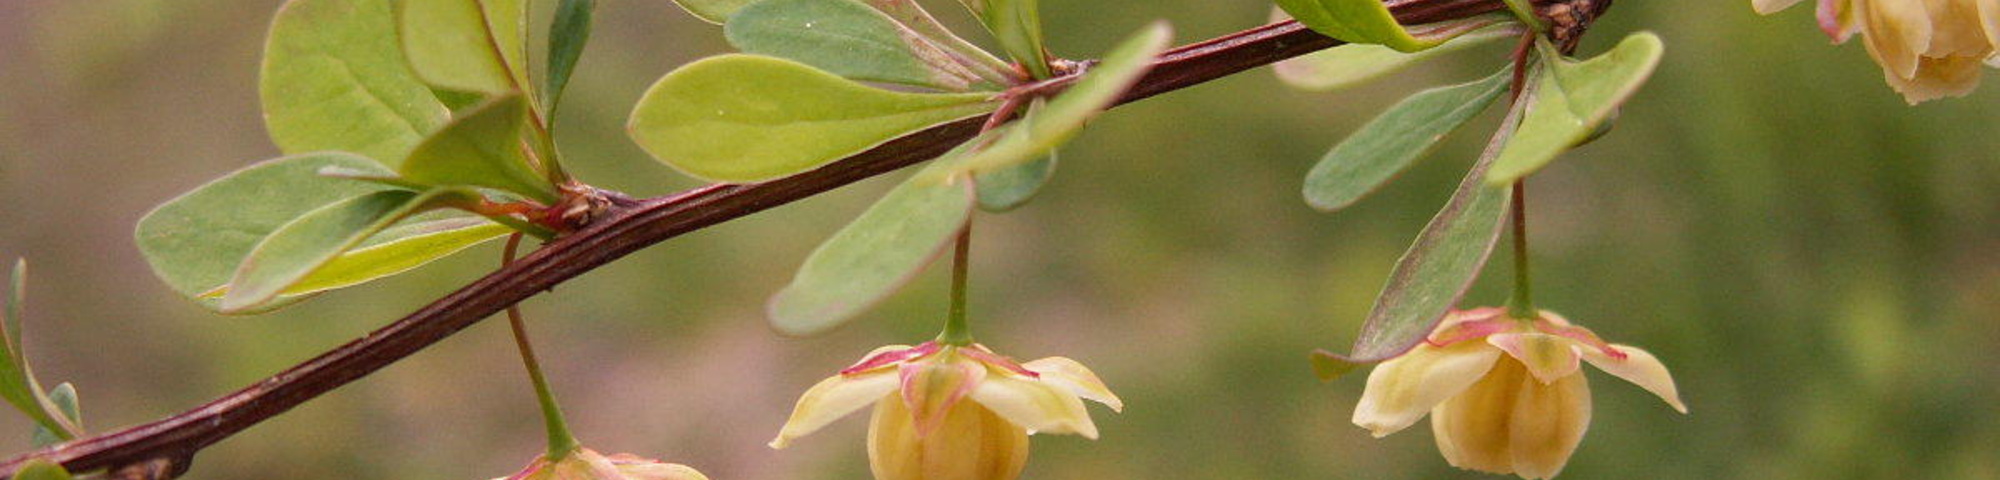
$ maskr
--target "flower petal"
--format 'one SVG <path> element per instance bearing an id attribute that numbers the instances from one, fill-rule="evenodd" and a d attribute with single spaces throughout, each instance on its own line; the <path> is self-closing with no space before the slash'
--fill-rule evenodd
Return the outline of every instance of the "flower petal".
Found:
<path id="1" fill-rule="evenodd" d="M 1577 342 L 1563 337 L 1537 333 L 1525 333 L 1523 334 L 1498 334 L 1487 337 L 1487 342 L 1505 352 L 1525 365 L 1535 378 L 1544 384 L 1550 384 L 1564 377 L 1574 375 L 1580 367 Z"/>
<path id="2" fill-rule="evenodd" d="M 1920 60 L 1918 69 L 1914 77 L 1906 79 L 1891 75 L 1885 76 L 1891 87 L 1903 95 L 1906 101 L 1912 105 L 1931 100 L 1969 95 L 1979 85 L 1981 72 L 1981 59 L 1974 57 L 1959 57 L 1931 58 L 1927 57 Z"/>
<path id="3" fill-rule="evenodd" d="M 1522 385 L 1540 385 L 1533 381 L 1524 366 L 1517 362 L 1500 361 L 1474 385 L 1439 405 L 1431 411 L 1433 433 L 1440 452 L 1451 465 L 1460 468 L 1500 474 L 1514 473 L 1514 464 L 1510 450 L 1512 413 Z"/>
<path id="4" fill-rule="evenodd" d="M 1561 471 L 1581 440 L 1588 427 L 1592 411 L 1587 381 L 1584 375 L 1569 375 L 1551 384 L 1521 382 L 1509 421 L 1509 445 L 1514 472 L 1525 479 L 1541 479 L 1552 478 Z"/>
<path id="5" fill-rule="evenodd" d="M 919 436 L 910 418 L 914 415 L 899 402 L 886 400 L 876 411 L 871 422 L 868 444 L 871 471 L 877 480 L 1012 479 L 1019 475 L 1027 457 L 1028 440 L 1025 431 L 976 403 L 968 402 L 957 405 L 947 414 L 939 431 L 930 436 Z"/>
<path id="6" fill-rule="evenodd" d="M 1472 386 L 1494 366 L 1500 351 L 1480 342 L 1464 342 L 1450 346 L 1439 347 L 1423 344 L 1401 356 L 1378 365 L 1370 374 L 1367 385 L 1352 418 L 1353 423 L 1369 430 L 1378 438 L 1397 432 L 1413 424 L 1436 406 Z"/>
<path id="7" fill-rule="evenodd" d="M 971 398 L 995 413 L 1032 433 L 1076 434 L 1096 440 L 1098 432 L 1078 396 L 1065 388 L 1037 380 L 1013 376 L 1001 375 L 989 377 L 972 392 Z"/>
<path id="8" fill-rule="evenodd" d="M 1798 3 L 1801 0 L 1752 0 L 1752 5 L 1755 11 L 1760 14 L 1767 15 L 1784 10 Z"/>
<path id="9" fill-rule="evenodd" d="M 1889 75 L 1906 79 L 1912 78 L 1917 74 L 1920 54 L 1926 51 L 1931 40 L 1932 27 L 1925 2 L 1916 0 L 1866 1 L 1861 17 L 1866 34 L 1864 43 Z"/>
<path id="10" fill-rule="evenodd" d="M 790 418 L 769 446 L 775 449 L 783 449 L 794 439 L 811 433 L 838 419 L 887 396 L 898 388 L 898 376 L 890 371 L 881 371 L 852 375 L 838 375 L 821 381 L 801 396 Z"/>
<path id="11" fill-rule="evenodd" d="M 1092 400 L 1108 406 L 1115 411 L 1122 411 L 1123 403 L 1092 371 L 1073 359 L 1058 356 L 1044 358 L 1028 362 L 1021 366 L 1040 375 L 1041 381 L 1064 387 L 1082 398 Z"/>
<path id="12" fill-rule="evenodd" d="M 920 438 L 930 435 L 944 422 L 946 414 L 984 380 L 987 374 L 986 368 L 972 361 L 929 361 L 905 364 L 900 367 L 901 401 L 913 413 L 916 424 L 915 434 Z"/>
<path id="13" fill-rule="evenodd" d="M 1995 50 L 2000 50 L 2000 0 L 1977 0 L 1977 5 L 1980 22 L 1984 27 L 1987 39 Z M 1992 62 L 2000 61 L 2000 54 L 1988 59 L 1989 64 L 2000 65 Z"/>
<path id="14" fill-rule="evenodd" d="M 1684 414 L 1688 411 L 1678 394 L 1675 384 L 1667 368 L 1652 354 L 1642 349 L 1626 345 L 1611 346 L 1627 356 L 1621 360 L 1602 353 L 1586 349 L 1583 353 L 1584 360 L 1601 370 L 1639 386 L 1656 395 L 1677 411 Z"/>

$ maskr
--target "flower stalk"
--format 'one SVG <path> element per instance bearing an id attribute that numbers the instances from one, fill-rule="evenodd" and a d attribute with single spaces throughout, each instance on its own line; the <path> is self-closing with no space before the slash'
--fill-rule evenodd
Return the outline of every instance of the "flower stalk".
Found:
<path id="1" fill-rule="evenodd" d="M 1518 180 L 1511 186 L 1512 192 L 1511 212 L 1513 239 L 1514 281 L 1513 290 L 1507 305 L 1508 316 L 1518 319 L 1529 320 L 1537 318 L 1539 314 L 1532 299 L 1532 282 L 1529 261 L 1524 180 Z"/>
<path id="2" fill-rule="evenodd" d="M 566 421 L 540 365 L 528 335 L 523 317 L 518 305 L 511 305 L 506 310 L 513 336 L 525 368 L 532 382 L 544 420 L 547 438 L 547 459 L 552 462 L 561 460 L 578 449 L 580 445 L 568 428 Z M 510 236 L 505 249 L 503 266 L 514 261 L 522 234 L 517 233 Z"/>
<path id="3" fill-rule="evenodd" d="M 967 298 L 969 267 L 969 255 L 971 231 L 971 224 L 969 220 L 956 237 L 953 259 L 950 304 L 944 329 L 937 338 L 937 343 L 954 346 L 965 346 L 974 343 L 968 327 Z"/>

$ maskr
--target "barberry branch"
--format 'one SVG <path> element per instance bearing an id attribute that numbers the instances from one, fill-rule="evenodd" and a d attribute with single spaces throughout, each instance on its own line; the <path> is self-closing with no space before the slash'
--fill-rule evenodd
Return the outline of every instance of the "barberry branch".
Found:
<path id="1" fill-rule="evenodd" d="M 543 291 L 644 248 L 693 231 L 753 214 L 934 158 L 977 134 L 987 118 L 970 118 L 920 131 L 805 174 L 757 184 L 716 184 L 662 197 L 636 199 L 605 191 L 610 204 L 592 223 L 370 334 L 247 387 L 190 410 L 157 421 L 24 453 L 0 464 L 0 477 L 9 478 L 29 458 L 45 458 L 62 464 L 71 471 L 144 470 L 171 477 L 185 471 L 195 452 L 407 357 Z M 1174 91 L 1341 44 L 1291 21 L 1263 26 L 1170 50 L 1155 62 L 1155 67 L 1119 103 L 1127 103 Z M 1392 10 L 1403 24 L 1419 24 L 1460 19 L 1506 9 L 1501 0 L 1388 0 Z M 1081 72 L 1072 72 L 1044 81 L 1039 88 L 1061 89 L 1076 81 Z"/>

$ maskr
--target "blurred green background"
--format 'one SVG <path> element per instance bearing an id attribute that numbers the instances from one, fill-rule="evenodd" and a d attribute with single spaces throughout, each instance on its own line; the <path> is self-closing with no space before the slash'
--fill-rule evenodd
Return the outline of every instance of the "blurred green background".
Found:
<path id="1" fill-rule="evenodd" d="M 1670 45 L 1660 73 L 1625 111 L 1618 131 L 1537 175 L 1530 190 L 1540 302 L 1613 340 L 1648 347 L 1672 367 L 1693 414 L 1679 416 L 1639 389 L 1594 372 L 1596 420 L 1563 478 L 2000 478 L 2000 155 L 2000 86 L 1911 109 L 1889 90 L 1859 45 L 1830 47 L 1804 8 L 1766 19 L 1735 2 L 1620 2 L 1582 51 L 1599 51 L 1630 30 L 1657 30 Z M 1300 178 L 1328 147 L 1393 101 L 1421 87 L 1477 79 L 1498 66 L 1505 46 L 1465 53 L 1352 92 L 1293 93 L 1259 70 L 1117 110 L 1065 151 L 1063 169 L 1043 198 L 1014 214 L 982 217 L 975 256 L 974 326 L 985 344 L 1022 359 L 1066 355 L 1092 366 L 1130 405 L 1123 415 L 1092 407 L 1103 439 L 1039 436 L 1025 479 L 1290 479 L 1486 478 L 1447 467 L 1422 426 L 1378 441 L 1347 422 L 1363 377 L 1317 383 L 1304 360 L 1312 347 L 1345 348 L 1400 251 L 1442 202 L 1497 119 L 1487 117 L 1383 192 L 1340 215 L 1315 214 L 1299 200 Z M 100 431 L 156 419 L 236 389 L 391 321 L 494 267 L 497 244 L 400 277 L 257 318 L 212 317 L 157 282 L 131 243 L 131 227 L 152 205 L 275 152 L 262 130 L 255 86 L 262 36 L 279 0 L 4 0 L 0 11 L 0 257 L 31 259 L 28 345 L 45 381 L 79 383 L 88 425 Z M 890 185 L 879 179 L 656 246 L 526 303 L 541 350 L 580 437 L 591 447 L 690 463 L 717 479 L 865 479 L 864 420 L 850 418 L 779 453 L 765 447 L 801 391 L 880 344 L 920 342 L 934 334 L 946 300 L 938 268 L 862 320 L 822 338 L 780 338 L 763 325 L 760 310 L 809 250 Z M 541 423 L 504 326 L 488 321 L 397 365 L 201 453 L 189 479 L 484 479 L 512 473 L 539 451 Z M 678 64 L 727 50 L 718 28 L 692 20 L 666 0 L 601 1 L 600 26 L 571 91 L 563 141 L 580 176 L 600 186 L 653 196 L 693 186 L 628 143 L 622 121 L 643 88 Z M 1259 24 L 1269 12 L 1264 1 L 1045 1 L 1047 27 L 1058 55 L 1087 58 L 1152 19 L 1172 20 L 1182 44 Z M 6 415 L 0 451 L 26 449 L 26 423 Z M 1467 302 L 1497 304 L 1505 290 L 1503 266 Z M 931 1 L 941 16 L 961 18 L 956 5 Z"/>

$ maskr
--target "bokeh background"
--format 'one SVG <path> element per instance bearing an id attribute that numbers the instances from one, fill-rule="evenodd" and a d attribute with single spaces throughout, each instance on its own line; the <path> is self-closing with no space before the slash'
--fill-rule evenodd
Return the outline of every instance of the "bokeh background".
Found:
<path id="1" fill-rule="evenodd" d="M 1628 31 L 1654 29 L 1670 44 L 1658 77 L 1626 109 L 1616 132 L 1537 175 L 1530 190 L 1540 301 L 1614 340 L 1649 347 L 1672 367 L 1693 413 L 1682 417 L 1638 389 L 1593 372 L 1596 419 L 1564 478 L 2000 478 L 2000 220 L 2000 87 L 1913 108 L 1888 89 L 1859 45 L 1831 47 L 1803 8 L 1765 19 L 1743 2 L 1620 2 L 1583 50 L 1600 51 Z M 1300 178 L 1328 147 L 1395 100 L 1422 87 L 1479 78 L 1499 65 L 1503 46 L 1458 55 L 1357 90 L 1330 94 L 1293 93 L 1259 70 L 1123 108 L 1099 121 L 1065 153 L 1060 175 L 1041 199 L 1016 213 L 982 217 L 975 256 L 974 327 L 984 342 L 1014 357 L 1071 356 L 1093 367 L 1130 405 L 1123 415 L 1093 408 L 1103 439 L 1039 436 L 1025 479 L 1336 479 L 1487 478 L 1447 467 L 1422 425 L 1380 441 L 1347 423 L 1363 377 L 1322 384 L 1309 375 L 1307 351 L 1347 346 L 1398 254 L 1446 197 L 1496 119 L 1486 118 L 1385 190 L 1345 213 L 1318 214 L 1299 201 Z M 389 322 L 494 267 L 497 244 L 400 277 L 257 318 L 212 317 L 154 279 L 131 242 L 131 227 L 152 205 L 275 152 L 262 131 L 255 84 L 262 40 L 277 0 L 0 0 L 0 257 L 31 259 L 29 349 L 45 380 L 79 383 L 88 425 L 100 431 L 156 419 L 243 386 Z M 717 479 L 866 479 L 864 419 L 847 419 L 781 453 L 765 448 L 800 392 L 878 345 L 929 339 L 942 317 L 946 290 L 937 268 L 860 321 L 822 338 L 781 338 L 764 326 L 760 308 L 810 250 L 891 184 L 879 179 L 658 245 L 526 303 L 542 352 L 579 435 L 592 447 L 691 463 Z M 503 324 L 490 320 L 399 364 L 203 452 L 188 479 L 484 479 L 512 473 L 539 451 L 541 424 Z M 646 85 L 681 63 L 727 50 L 718 28 L 691 19 L 666 0 L 600 1 L 600 24 L 569 97 L 562 140 L 584 180 L 648 196 L 696 185 L 648 158 L 624 138 L 622 120 Z M 1087 58 L 1148 21 L 1172 20 L 1183 43 L 1257 25 L 1269 14 L 1266 2 L 1080 0 L 1043 3 L 1055 52 Z M 1468 304 L 1497 304 L 1505 290 L 1504 266 L 1477 287 Z M 0 452 L 26 449 L 26 423 L 5 415 Z M 940 16 L 962 18 L 956 5 L 932 1 Z"/>

